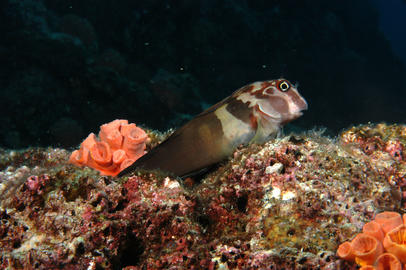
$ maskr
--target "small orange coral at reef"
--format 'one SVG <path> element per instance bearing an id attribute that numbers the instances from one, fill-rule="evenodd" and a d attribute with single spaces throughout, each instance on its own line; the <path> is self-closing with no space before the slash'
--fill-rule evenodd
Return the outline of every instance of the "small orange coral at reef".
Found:
<path id="1" fill-rule="evenodd" d="M 371 269 L 384 270 L 382 269 L 398 270 L 402 270 L 402 264 L 406 264 L 406 224 L 403 223 L 406 221 L 406 213 L 402 216 L 396 212 L 384 212 L 376 215 L 375 220 L 365 224 L 363 228 L 363 233 L 358 234 L 351 242 L 346 242 L 340 245 L 337 251 L 337 255 L 341 258 L 350 261 L 354 261 L 362 267 L 359 269 Z"/>
<path id="2" fill-rule="evenodd" d="M 69 162 L 78 166 L 87 166 L 97 170 L 103 175 L 115 176 L 122 170 L 146 153 L 145 148 L 148 137 L 144 130 L 138 127 L 133 123 L 129 124 L 127 120 L 121 120 L 117 119 L 100 127 L 99 138 L 92 132 L 82 143 L 79 150 L 75 150 L 70 157 Z"/>

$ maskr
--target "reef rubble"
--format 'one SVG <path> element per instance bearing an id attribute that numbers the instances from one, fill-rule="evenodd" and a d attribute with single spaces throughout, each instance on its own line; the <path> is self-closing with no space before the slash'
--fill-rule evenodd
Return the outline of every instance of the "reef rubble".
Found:
<path id="1" fill-rule="evenodd" d="M 24 268 L 43 269 L 57 268 L 72 269 L 307 269 L 357 269 L 356 265 L 340 259 L 335 253 L 340 244 L 351 239 L 377 214 L 384 211 L 406 212 L 406 125 L 370 124 L 351 128 L 342 132 L 337 138 L 329 138 L 316 131 L 291 135 L 272 140 L 263 145 L 253 145 L 237 149 L 231 158 L 201 179 L 187 178 L 183 180 L 158 172 L 140 172 L 121 178 L 102 176 L 90 168 L 78 168 L 68 163 L 70 153 L 65 149 L 43 148 L 32 148 L 21 151 L 0 150 L 0 269 Z"/>

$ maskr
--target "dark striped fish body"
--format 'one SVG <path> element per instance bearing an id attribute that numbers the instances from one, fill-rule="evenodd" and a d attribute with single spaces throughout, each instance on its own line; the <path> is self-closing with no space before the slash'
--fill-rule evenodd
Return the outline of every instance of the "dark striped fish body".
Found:
<path id="1" fill-rule="evenodd" d="M 271 136 L 277 134 L 282 125 L 300 116 L 302 110 L 308 109 L 306 102 L 300 95 L 295 87 L 286 80 L 281 79 L 252 83 L 239 89 L 230 96 L 206 110 L 187 123 L 175 132 L 166 140 L 121 172 L 119 177 L 138 168 L 149 169 L 158 169 L 169 172 L 182 177 L 199 171 L 225 159 L 241 144 L 258 143 L 263 143 Z"/>

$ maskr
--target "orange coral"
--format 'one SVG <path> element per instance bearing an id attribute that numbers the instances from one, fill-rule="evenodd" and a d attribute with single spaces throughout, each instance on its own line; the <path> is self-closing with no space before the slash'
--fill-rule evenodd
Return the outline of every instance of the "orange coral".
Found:
<path id="1" fill-rule="evenodd" d="M 402 224 L 389 232 L 386 235 L 383 243 L 386 250 L 394 255 L 399 258 L 399 259 L 402 263 L 406 263 L 406 225 Z"/>
<path id="2" fill-rule="evenodd" d="M 384 237 L 384 233 L 381 228 L 381 225 L 375 221 L 373 221 L 366 223 L 363 227 L 363 233 L 367 234 L 374 237 L 381 242 L 383 241 Z"/>
<path id="3" fill-rule="evenodd" d="M 99 140 L 92 132 L 82 143 L 80 149 L 73 152 L 70 157 L 69 162 L 78 166 L 87 166 L 97 170 L 103 175 L 115 176 L 122 170 L 131 164 L 145 153 L 146 143 L 148 137 L 144 130 L 138 127 L 134 123 L 128 124 L 128 120 L 119 120 L 117 119 L 100 127 Z"/>
<path id="4" fill-rule="evenodd" d="M 363 228 L 363 233 L 358 234 L 351 242 L 345 242 L 340 245 L 337 251 L 337 255 L 341 258 L 350 261 L 354 261 L 362 267 L 359 269 L 377 269 L 381 270 L 385 269 L 398 270 L 402 270 L 402 264 L 406 264 L 406 215 L 401 216 L 399 213 L 393 212 L 382 212 L 384 213 L 377 214 L 374 221 L 366 223 Z"/>
<path id="5" fill-rule="evenodd" d="M 337 255 L 343 259 L 348 260 L 350 261 L 355 259 L 355 255 L 353 251 L 351 243 L 347 241 L 340 245 L 337 251 Z"/>
<path id="6" fill-rule="evenodd" d="M 387 269 L 394 270 L 401 270 L 402 268 L 402 266 L 398 258 L 394 255 L 390 253 L 384 253 L 378 257 L 376 263 L 375 262 L 376 268 L 378 270 L 383 270 Z"/>
<path id="7" fill-rule="evenodd" d="M 359 265 L 363 266 L 368 265 L 372 265 L 376 261 L 377 257 L 383 253 L 382 243 L 378 241 L 375 237 L 362 233 L 360 233 L 352 240 L 351 245 L 355 256 L 355 260 Z"/>
<path id="8" fill-rule="evenodd" d="M 362 266 L 362 267 L 358 269 L 361 270 L 376 270 L 376 268 L 374 266 L 370 265 L 364 265 L 366 266 Z"/>
<path id="9" fill-rule="evenodd" d="M 404 223 L 400 214 L 396 212 L 383 212 L 378 214 L 377 214 L 375 218 L 375 222 L 379 223 L 381 225 L 382 229 L 385 234 L 400 225 Z"/>

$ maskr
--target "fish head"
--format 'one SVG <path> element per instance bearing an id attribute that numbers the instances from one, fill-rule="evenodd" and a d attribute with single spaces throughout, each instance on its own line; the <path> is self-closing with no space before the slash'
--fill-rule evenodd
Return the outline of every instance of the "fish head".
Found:
<path id="1" fill-rule="evenodd" d="M 236 98 L 239 99 L 245 103 L 248 103 L 251 108 L 253 106 L 256 117 L 269 122 L 279 125 L 285 124 L 301 116 L 303 113 L 302 111 L 307 109 L 307 102 L 299 93 L 296 86 L 287 80 L 283 78 L 279 79 L 253 83 L 243 88 Z"/>

